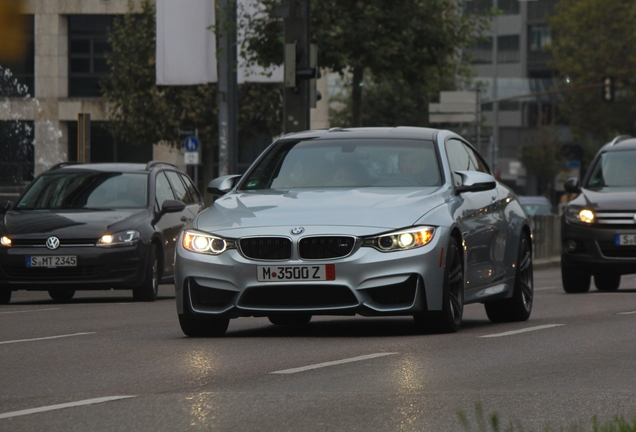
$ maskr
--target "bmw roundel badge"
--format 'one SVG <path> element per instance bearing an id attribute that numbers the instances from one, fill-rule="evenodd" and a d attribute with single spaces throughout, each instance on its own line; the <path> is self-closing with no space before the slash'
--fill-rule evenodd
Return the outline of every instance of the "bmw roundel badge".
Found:
<path id="1" fill-rule="evenodd" d="M 304 232 L 304 228 L 302 227 L 294 227 L 296 228 L 292 228 L 291 231 L 292 234 L 297 235 L 302 234 Z"/>

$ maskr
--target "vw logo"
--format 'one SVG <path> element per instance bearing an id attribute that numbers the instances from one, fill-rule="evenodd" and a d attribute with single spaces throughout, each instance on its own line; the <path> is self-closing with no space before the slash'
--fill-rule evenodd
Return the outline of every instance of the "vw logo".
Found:
<path id="1" fill-rule="evenodd" d="M 50 236 L 46 241 L 46 247 L 51 250 L 55 250 L 56 249 L 60 246 L 60 239 L 54 236 Z"/>
<path id="2" fill-rule="evenodd" d="M 297 235 L 302 234 L 304 232 L 304 228 L 302 227 L 294 227 L 296 228 L 292 228 L 291 231 L 292 234 Z"/>

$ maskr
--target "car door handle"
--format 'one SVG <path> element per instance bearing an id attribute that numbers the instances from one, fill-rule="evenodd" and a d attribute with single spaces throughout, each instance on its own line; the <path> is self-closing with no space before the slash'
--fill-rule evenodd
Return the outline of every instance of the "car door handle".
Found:
<path id="1" fill-rule="evenodd" d="M 181 222 L 185 222 L 184 223 L 189 221 L 190 220 L 187 216 L 183 216 L 180 218 Z"/>

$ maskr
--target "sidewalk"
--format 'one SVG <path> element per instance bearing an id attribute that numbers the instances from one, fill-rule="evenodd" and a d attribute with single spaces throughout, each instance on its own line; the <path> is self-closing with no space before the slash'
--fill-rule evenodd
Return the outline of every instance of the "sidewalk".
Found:
<path id="1" fill-rule="evenodd" d="M 540 269 L 555 268 L 560 267 L 560 263 L 561 257 L 559 256 L 555 256 L 551 257 L 538 259 L 533 259 L 533 269 Z"/>

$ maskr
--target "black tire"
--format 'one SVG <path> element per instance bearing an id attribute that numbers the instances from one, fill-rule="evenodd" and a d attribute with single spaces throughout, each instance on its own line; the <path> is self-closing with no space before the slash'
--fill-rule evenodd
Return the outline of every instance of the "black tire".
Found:
<path id="1" fill-rule="evenodd" d="M 58 301 L 67 301 L 72 299 L 75 293 L 75 290 L 68 288 L 57 288 L 48 290 L 49 295 L 53 300 Z"/>
<path id="2" fill-rule="evenodd" d="M 306 325 L 311 321 L 312 317 L 310 314 L 296 313 L 290 314 L 282 314 L 272 315 L 268 316 L 269 321 L 274 325 L 285 326 L 302 326 Z"/>
<path id="3" fill-rule="evenodd" d="M 157 299 L 160 280 L 160 275 L 158 255 L 156 246 L 153 245 L 150 249 L 150 254 L 148 258 L 148 262 L 143 282 L 140 285 L 133 288 L 133 296 L 134 300 L 139 301 L 153 302 Z"/>
<path id="4" fill-rule="evenodd" d="M 582 269 L 565 264 L 562 257 L 561 264 L 561 272 L 563 289 L 567 293 L 585 293 L 589 291 L 591 282 L 591 276 L 589 272 L 586 272 Z"/>
<path id="5" fill-rule="evenodd" d="M 516 266 L 516 272 L 512 298 L 503 299 L 487 302 L 484 304 L 487 315 L 491 322 L 515 322 L 528 320 L 532 311 L 534 293 L 533 282 L 533 269 L 532 252 L 530 240 L 524 233 L 520 241 Z"/>
<path id="6" fill-rule="evenodd" d="M 603 272 L 594 275 L 594 281 L 596 288 L 600 291 L 609 292 L 618 290 L 619 286 L 620 286 L 621 276 L 620 274 L 615 274 Z"/>
<path id="7" fill-rule="evenodd" d="M 453 333 L 458 331 L 461 325 L 463 315 L 464 285 L 464 272 L 462 256 L 456 240 L 451 237 L 447 250 L 445 263 L 442 308 L 442 311 L 427 311 L 414 315 L 414 321 L 417 333 Z"/>
<path id="8" fill-rule="evenodd" d="M 188 314 L 180 314 L 178 318 L 182 331 L 186 336 L 193 337 L 216 337 L 224 335 L 229 325 L 229 319 L 220 319 L 200 318 L 192 316 Z"/>
<path id="9" fill-rule="evenodd" d="M 0 288 L 0 304 L 1 304 L 5 305 L 10 303 L 11 297 L 13 292 L 9 289 Z"/>

